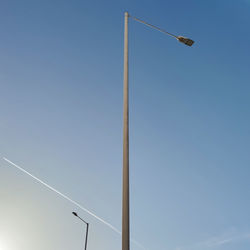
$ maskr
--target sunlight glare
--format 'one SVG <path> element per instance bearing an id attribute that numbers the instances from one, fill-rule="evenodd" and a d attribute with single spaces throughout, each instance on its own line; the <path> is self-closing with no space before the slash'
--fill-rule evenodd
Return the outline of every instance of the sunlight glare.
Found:
<path id="1" fill-rule="evenodd" d="M 6 245 L 6 243 L 5 245 L 3 241 L 0 237 L 0 250 L 9 250 Z"/>

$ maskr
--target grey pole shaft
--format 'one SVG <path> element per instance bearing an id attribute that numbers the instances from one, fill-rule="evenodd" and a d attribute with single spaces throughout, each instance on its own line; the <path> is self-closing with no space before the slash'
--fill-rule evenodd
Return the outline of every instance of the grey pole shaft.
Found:
<path id="1" fill-rule="evenodd" d="M 128 20 L 129 16 L 128 12 L 125 12 L 124 35 L 124 99 L 123 122 L 123 188 L 122 211 L 122 250 L 130 250 L 130 239 L 129 216 L 129 95 L 128 72 Z"/>
<path id="2" fill-rule="evenodd" d="M 85 245 L 85 250 L 87 250 L 87 245 L 88 233 L 89 223 L 86 223 L 87 227 L 86 228 L 86 232 Z"/>

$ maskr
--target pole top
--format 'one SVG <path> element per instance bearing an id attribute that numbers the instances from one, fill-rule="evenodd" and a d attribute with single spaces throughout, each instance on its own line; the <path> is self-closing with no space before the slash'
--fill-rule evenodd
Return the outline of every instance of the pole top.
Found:
<path id="1" fill-rule="evenodd" d="M 124 14 L 126 16 L 124 17 L 129 17 L 129 14 L 126 10 Z"/>

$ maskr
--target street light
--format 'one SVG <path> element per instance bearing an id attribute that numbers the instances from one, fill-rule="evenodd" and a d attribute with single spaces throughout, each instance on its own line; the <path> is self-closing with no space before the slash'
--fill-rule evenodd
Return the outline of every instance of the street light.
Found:
<path id="1" fill-rule="evenodd" d="M 123 176 L 122 199 L 122 250 L 130 250 L 130 237 L 129 214 L 129 89 L 128 68 L 129 64 L 128 57 L 128 21 L 129 17 L 152 28 L 175 38 L 180 42 L 188 46 L 193 46 L 194 41 L 188 38 L 181 36 L 177 36 L 144 21 L 135 17 L 129 15 L 128 12 L 125 12 L 124 27 L 124 83 L 123 96 L 124 100 L 123 107 Z"/>
<path id="2" fill-rule="evenodd" d="M 76 212 L 72 212 L 73 215 L 77 217 L 86 224 L 86 231 L 85 244 L 85 248 L 83 249 L 87 250 L 87 243 L 88 233 L 89 223 L 88 223 L 80 217 L 78 215 Z"/>
<path id="3" fill-rule="evenodd" d="M 133 18 L 133 19 L 150 27 L 159 31 L 175 38 L 180 42 L 185 44 L 189 46 L 192 46 L 194 42 L 194 41 L 188 38 L 181 36 L 177 36 L 166 31 L 158 27 L 148 23 L 138 18 L 134 17 L 133 17 L 129 15 L 129 17 Z"/>

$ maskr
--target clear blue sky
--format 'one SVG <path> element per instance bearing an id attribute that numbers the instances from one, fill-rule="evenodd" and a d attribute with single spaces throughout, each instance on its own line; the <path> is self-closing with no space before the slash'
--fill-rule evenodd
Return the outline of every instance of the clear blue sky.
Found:
<path id="1" fill-rule="evenodd" d="M 116 227 L 121 229 L 122 116 L 123 52 L 123 16 L 125 9 L 135 16 L 178 35 L 188 36 L 197 42 L 190 49 L 174 39 L 130 19 L 130 81 L 131 209 L 131 236 L 143 245 L 148 250 L 250 250 L 250 167 L 250 110 L 249 58 L 250 54 L 250 0 L 210 0 L 134 1 L 26 0 L 3 0 L 0 9 L 0 220 L 0 250 L 54 250 L 83 249 L 84 237 L 84 225 L 70 214 L 75 209 L 85 220 L 90 221 L 89 250 L 121 250 L 121 237 L 94 218 L 18 171 L 1 158 L 6 157 L 69 196 Z M 132 243 L 131 250 L 141 249 Z"/>

